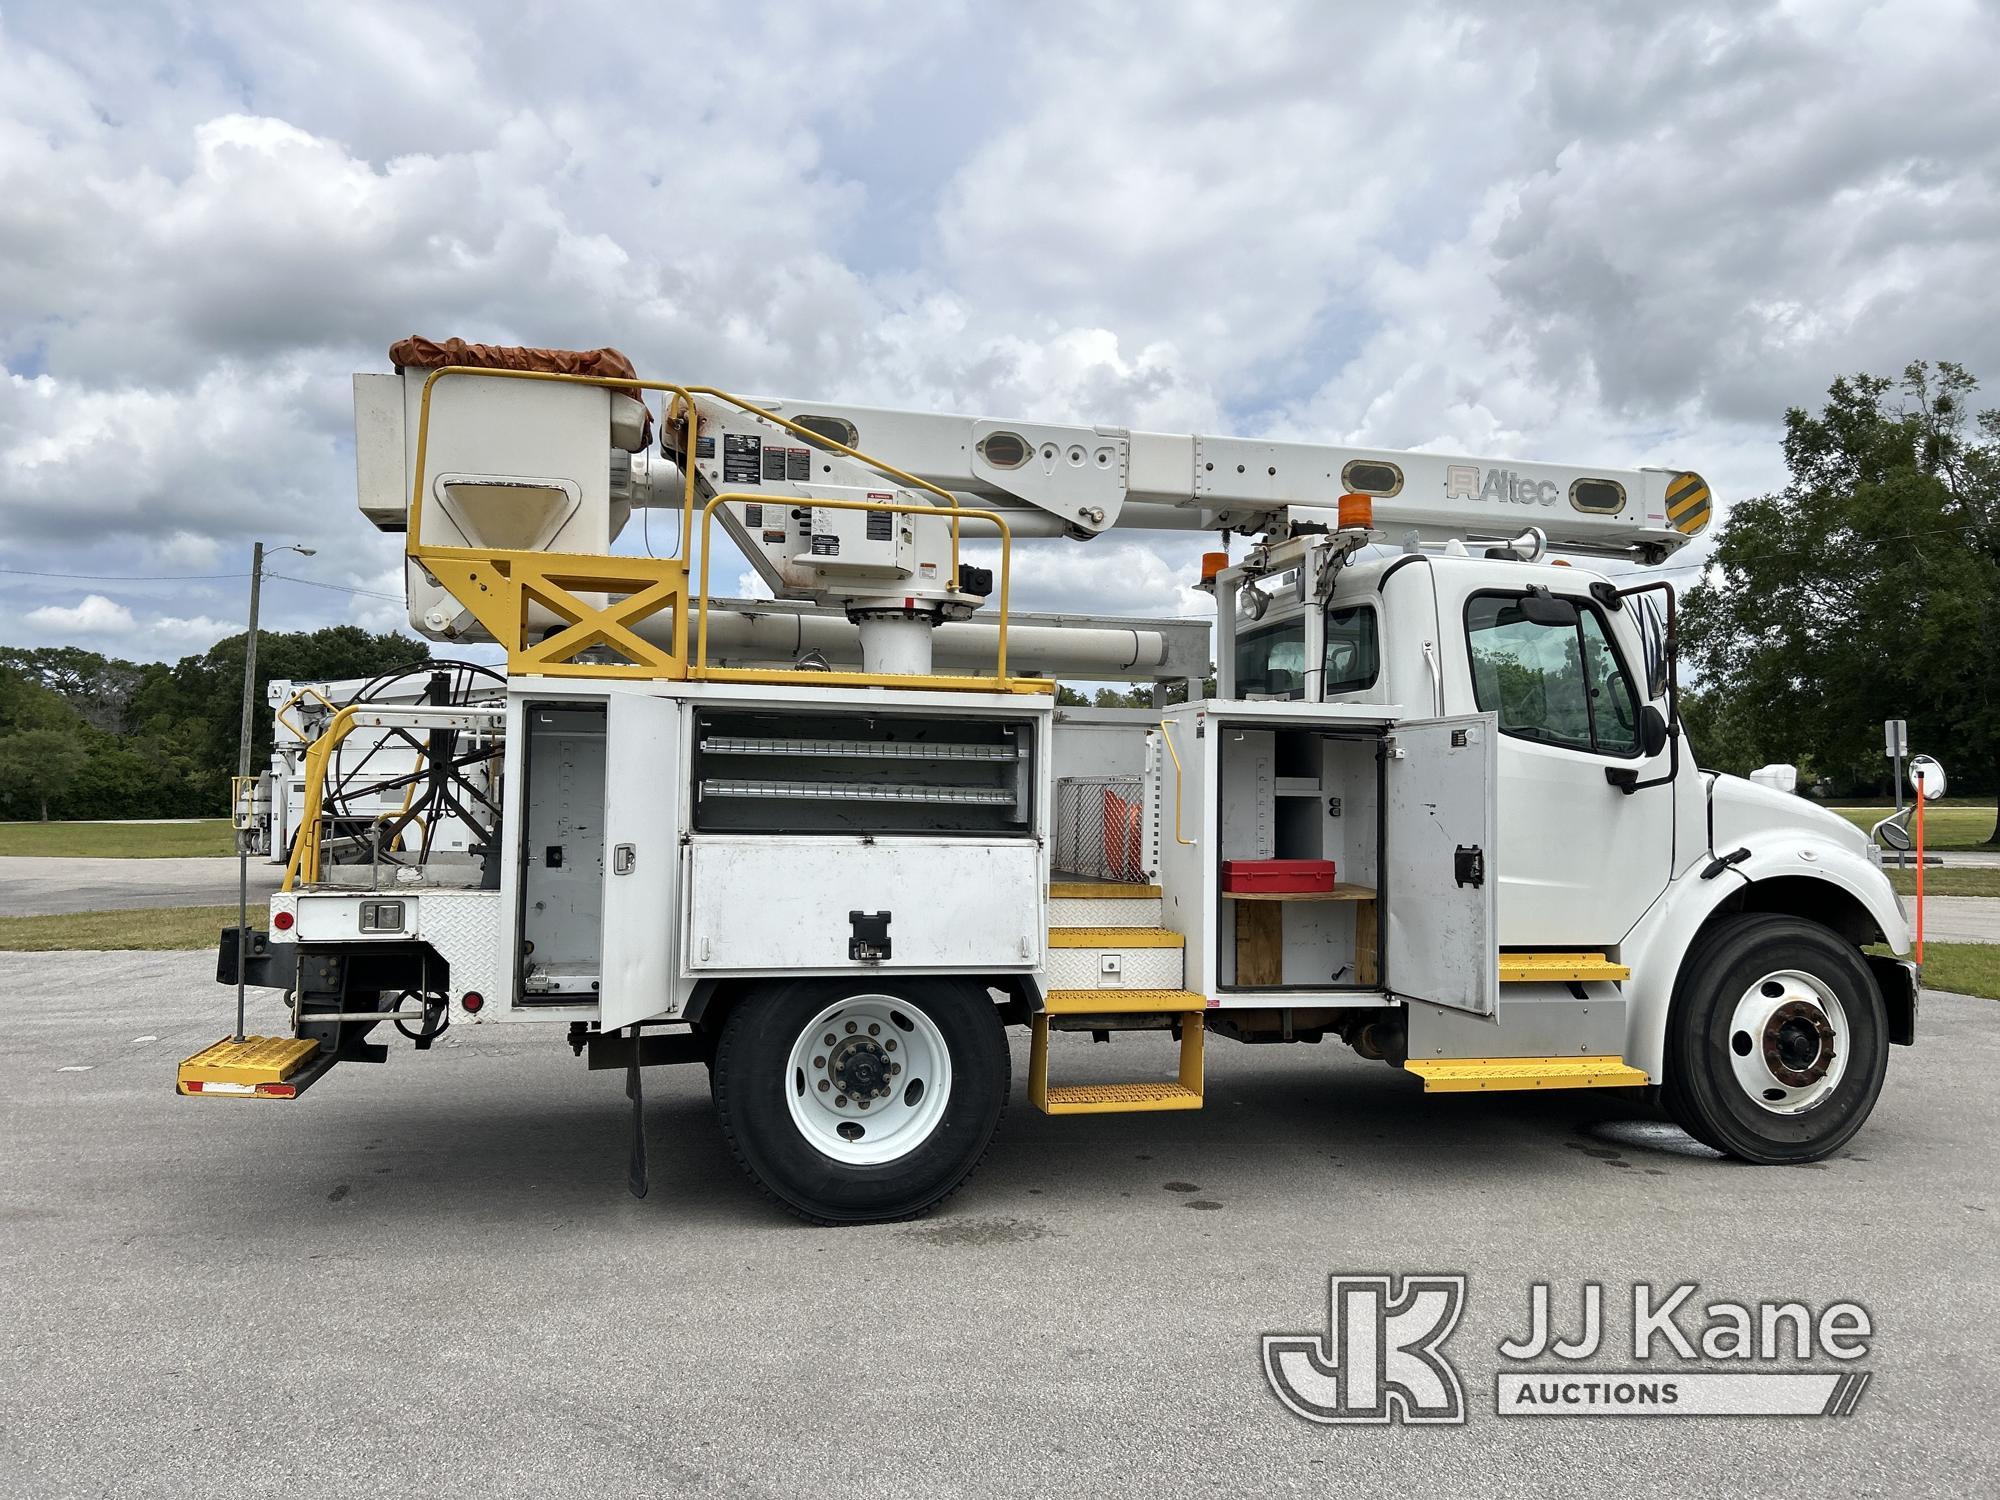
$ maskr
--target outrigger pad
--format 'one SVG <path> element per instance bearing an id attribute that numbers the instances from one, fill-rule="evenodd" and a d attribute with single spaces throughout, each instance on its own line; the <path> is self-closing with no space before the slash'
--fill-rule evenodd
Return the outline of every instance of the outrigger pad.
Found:
<path id="1" fill-rule="evenodd" d="M 181 1062 L 177 1075 L 177 1093 L 205 1097 L 267 1098 L 291 1099 L 325 1068 L 312 1066 L 320 1052 L 319 1042 L 310 1038 L 249 1037 L 239 1040 L 226 1038 Z"/>

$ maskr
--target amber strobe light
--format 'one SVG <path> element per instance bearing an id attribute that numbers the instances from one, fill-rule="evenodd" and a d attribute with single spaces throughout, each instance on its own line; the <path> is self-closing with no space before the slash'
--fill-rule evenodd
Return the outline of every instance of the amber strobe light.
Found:
<path id="1" fill-rule="evenodd" d="M 1338 502 L 1338 525 L 1341 530 L 1358 529 L 1372 529 L 1372 495 L 1350 492 L 1340 495 Z"/>
<path id="2" fill-rule="evenodd" d="M 1202 554 L 1201 567 L 1201 577 L 1204 583 L 1212 582 L 1218 573 L 1228 566 L 1228 555 L 1226 551 L 1210 551 Z"/>

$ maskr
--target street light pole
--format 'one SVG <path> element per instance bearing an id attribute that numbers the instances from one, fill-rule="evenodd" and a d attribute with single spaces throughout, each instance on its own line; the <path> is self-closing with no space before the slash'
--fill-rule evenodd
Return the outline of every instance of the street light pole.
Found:
<path id="1" fill-rule="evenodd" d="M 265 557 L 265 544 L 258 540 L 254 545 L 250 585 L 237 779 L 232 783 L 231 814 L 236 827 L 239 865 L 239 922 L 237 932 L 236 977 L 237 1005 L 234 1041 L 242 1042 L 245 1036 L 247 950 L 249 946 L 247 864 L 252 830 L 240 816 L 238 799 L 242 796 L 251 771 L 253 719 L 262 570 Z M 298 552 L 302 556 L 313 556 L 314 549 L 299 544 L 277 550 Z"/>
<path id="2" fill-rule="evenodd" d="M 232 785 L 231 812 L 236 828 L 239 864 L 239 922 L 237 934 L 236 971 L 237 1008 L 234 1040 L 241 1042 L 245 1037 L 246 981 L 245 976 L 249 935 L 247 917 L 247 870 L 250 830 L 244 826 L 238 802 L 250 770 L 252 750 L 253 706 L 262 568 L 264 560 L 264 544 L 260 540 L 254 544 L 250 586 L 237 779 Z"/>

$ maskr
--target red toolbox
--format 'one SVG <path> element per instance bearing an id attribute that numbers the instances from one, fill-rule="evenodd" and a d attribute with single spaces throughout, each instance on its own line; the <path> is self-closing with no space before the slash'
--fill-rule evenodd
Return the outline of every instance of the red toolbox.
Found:
<path id="1" fill-rule="evenodd" d="M 1314 859 L 1237 859 L 1223 861 L 1222 887 L 1225 892 L 1244 893 L 1315 893 L 1333 891 L 1335 884 L 1335 865 L 1333 861 Z"/>

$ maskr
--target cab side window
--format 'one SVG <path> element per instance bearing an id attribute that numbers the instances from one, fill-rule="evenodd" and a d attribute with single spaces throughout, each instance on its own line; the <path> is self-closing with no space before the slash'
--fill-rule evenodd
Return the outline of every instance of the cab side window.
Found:
<path id="1" fill-rule="evenodd" d="M 1517 596 L 1481 594 L 1467 603 L 1466 622 L 1476 701 L 1481 710 L 1497 712 L 1502 732 L 1527 740 L 1626 758 L 1638 754 L 1637 708 L 1631 682 L 1601 617 L 1590 604 L 1579 604 L 1573 621 L 1550 624 L 1527 619 Z"/>

